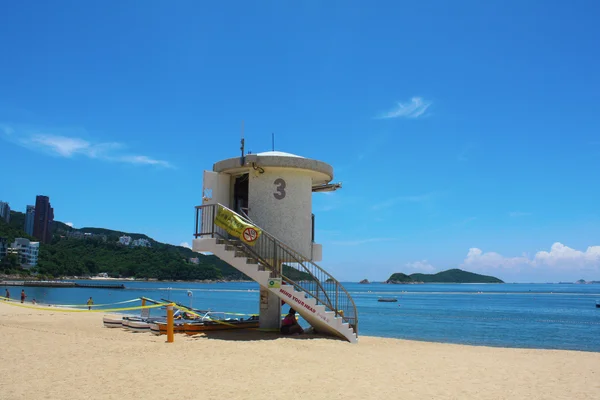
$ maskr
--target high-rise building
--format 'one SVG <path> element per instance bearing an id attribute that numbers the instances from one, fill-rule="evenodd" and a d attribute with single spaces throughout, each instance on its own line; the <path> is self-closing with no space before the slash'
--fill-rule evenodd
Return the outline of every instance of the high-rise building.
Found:
<path id="1" fill-rule="evenodd" d="M 8 202 L 4 202 L 0 201 L 0 219 L 4 219 L 3 220 L 8 223 L 10 222 L 10 207 Z"/>
<path id="2" fill-rule="evenodd" d="M 27 205 L 25 219 L 25 223 L 24 230 L 28 235 L 33 236 L 34 228 L 35 210 L 35 206 L 31 205 Z"/>
<path id="3" fill-rule="evenodd" d="M 33 236 L 42 243 L 50 243 L 52 238 L 52 231 L 51 231 L 54 215 L 48 196 L 36 195 L 35 215 L 34 219 Z"/>

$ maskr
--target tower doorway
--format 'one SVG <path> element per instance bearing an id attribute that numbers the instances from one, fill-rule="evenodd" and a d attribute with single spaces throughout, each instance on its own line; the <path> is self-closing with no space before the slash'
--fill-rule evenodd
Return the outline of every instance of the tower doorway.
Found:
<path id="1" fill-rule="evenodd" d="M 234 211 L 239 213 L 241 209 L 242 212 L 248 215 L 248 208 L 249 178 L 249 174 L 247 173 L 235 177 L 235 181 L 233 187 L 233 203 Z"/>

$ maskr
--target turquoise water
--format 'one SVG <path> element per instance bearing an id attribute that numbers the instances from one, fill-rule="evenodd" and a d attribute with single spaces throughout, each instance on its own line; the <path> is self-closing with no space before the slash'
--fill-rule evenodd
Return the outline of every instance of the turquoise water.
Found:
<path id="1" fill-rule="evenodd" d="M 359 313 L 359 334 L 363 335 L 464 344 L 509 347 L 581 350 L 600 352 L 600 308 L 595 307 L 596 301 L 600 301 L 600 285 L 548 284 L 520 284 L 468 285 L 448 284 L 397 285 L 344 283 L 354 299 Z M 254 283 L 217 283 L 211 284 L 191 283 L 123 281 L 127 289 L 119 290 L 76 288 L 24 288 L 30 301 L 33 297 L 39 302 L 55 304 L 84 304 L 91 295 L 96 304 L 111 303 L 144 296 L 158 300 L 163 298 L 189 305 L 191 300 L 195 308 L 251 314 L 258 312 L 259 286 Z M 376 300 L 380 297 L 396 297 L 398 303 L 381 303 Z M 18 298 L 21 287 L 10 287 L 11 298 Z M 4 295 L 4 287 L 0 286 L 0 295 Z M 161 314 L 160 310 L 152 310 L 152 314 Z M 193 292 L 192 298 L 187 295 L 188 289 Z"/>

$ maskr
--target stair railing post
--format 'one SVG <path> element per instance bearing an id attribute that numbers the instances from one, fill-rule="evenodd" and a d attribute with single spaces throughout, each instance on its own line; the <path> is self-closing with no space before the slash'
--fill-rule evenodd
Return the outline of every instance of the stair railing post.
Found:
<path id="1" fill-rule="evenodd" d="M 336 287 L 335 305 L 336 315 L 337 317 L 339 309 L 338 306 L 338 302 L 339 286 L 336 281 L 335 287 Z"/>
<path id="2" fill-rule="evenodd" d="M 211 237 L 215 237 L 215 208 L 214 204 L 211 208 L 210 215 L 210 220 L 211 233 Z"/>
<path id="3" fill-rule="evenodd" d="M 272 257 L 273 266 L 276 271 L 278 263 L 277 256 L 277 243 L 273 240 L 269 240 L 272 242 L 273 248 L 273 253 Z M 276 274 L 275 275 L 276 277 Z"/>
<path id="4" fill-rule="evenodd" d="M 198 215 L 200 211 L 200 209 L 198 208 L 196 208 L 195 223 L 195 238 L 198 238 L 198 218 L 199 220 Z M 201 228 L 200 230 L 202 230 Z"/>

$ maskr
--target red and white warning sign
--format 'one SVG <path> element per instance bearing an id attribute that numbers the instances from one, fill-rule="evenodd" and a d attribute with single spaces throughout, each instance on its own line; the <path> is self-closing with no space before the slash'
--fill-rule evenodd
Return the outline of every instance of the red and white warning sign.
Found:
<path id="1" fill-rule="evenodd" d="M 244 241 L 248 243 L 251 243 L 257 240 L 259 236 L 257 230 L 252 227 L 248 227 L 243 230 L 242 236 Z"/>

